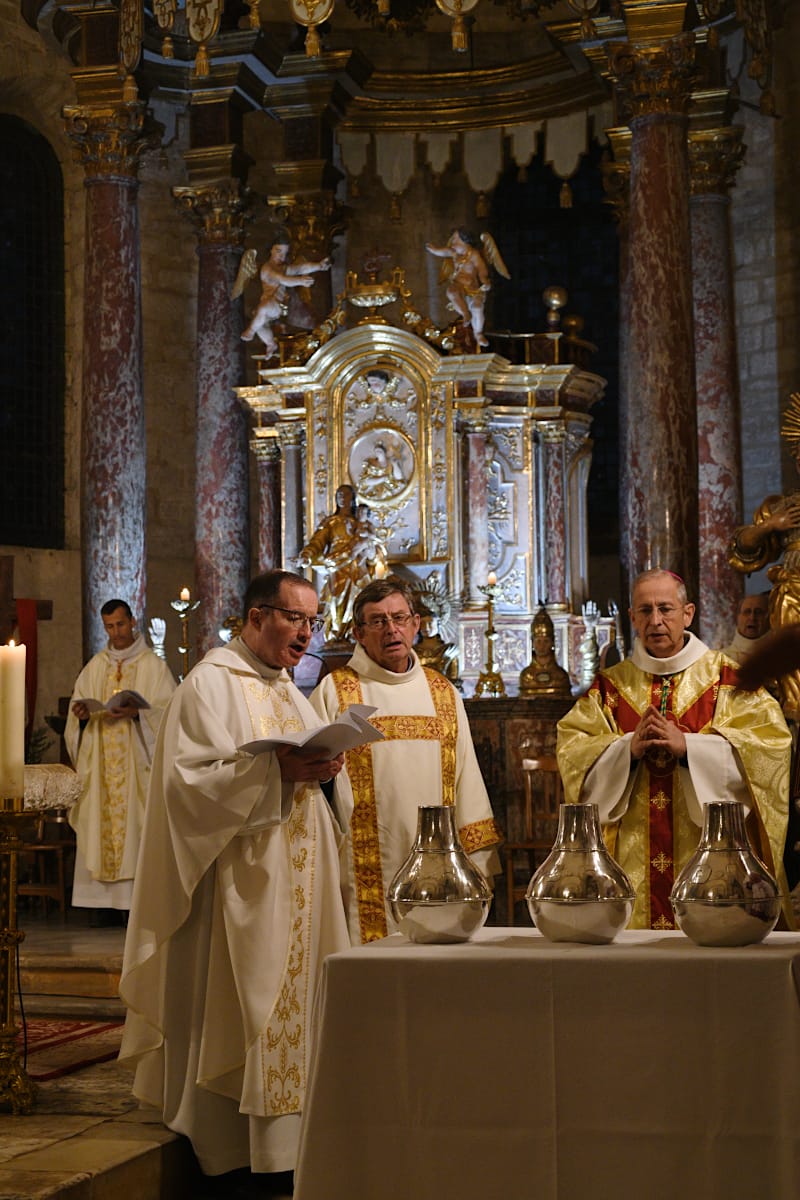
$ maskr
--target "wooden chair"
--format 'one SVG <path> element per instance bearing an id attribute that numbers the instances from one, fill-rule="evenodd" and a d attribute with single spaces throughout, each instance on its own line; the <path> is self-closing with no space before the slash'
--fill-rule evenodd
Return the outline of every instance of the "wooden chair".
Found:
<path id="1" fill-rule="evenodd" d="M 555 756 L 544 756 L 537 758 L 522 759 L 524 787 L 524 810 L 522 814 L 522 840 L 509 840 L 504 845 L 508 924 L 514 926 L 514 904 L 524 899 L 530 878 L 552 848 L 558 828 L 559 807 L 563 800 L 563 788 Z M 524 865 L 524 878 L 514 870 Z"/>
<path id="2" fill-rule="evenodd" d="M 37 819 L 34 837 L 24 841 L 18 855 L 19 865 L 27 869 L 17 887 L 18 896 L 38 897 L 41 901 L 46 916 L 50 900 L 55 902 L 62 917 L 66 916 L 67 898 L 71 883 L 71 870 L 74 863 L 75 835 L 68 823 L 66 814 L 59 811 Z"/>

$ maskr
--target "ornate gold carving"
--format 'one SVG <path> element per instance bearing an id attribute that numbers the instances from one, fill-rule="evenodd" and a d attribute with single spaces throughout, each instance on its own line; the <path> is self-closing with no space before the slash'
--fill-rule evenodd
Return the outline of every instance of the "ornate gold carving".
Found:
<path id="1" fill-rule="evenodd" d="M 82 163 L 87 177 L 119 176 L 136 178 L 139 155 L 152 144 L 152 136 L 143 134 L 145 106 L 141 101 L 129 102 L 124 101 L 114 104 L 65 106 L 62 112 L 76 157 Z"/>
<path id="2" fill-rule="evenodd" d="M 345 231 L 344 210 L 331 191 L 321 191 L 311 196 L 297 196 L 269 205 L 279 222 L 287 231 L 298 260 L 316 261 L 331 256 L 334 239 Z"/>
<path id="3" fill-rule="evenodd" d="M 239 246 L 243 244 L 246 222 L 252 218 L 252 203 L 249 191 L 236 179 L 227 179 L 206 186 L 192 187 L 176 187 L 172 189 L 172 195 L 181 211 L 195 224 L 200 244 L 224 244 Z"/>
<path id="4" fill-rule="evenodd" d="M 195 62 L 195 76 L 205 78 L 209 73 L 208 43 L 217 35 L 223 8 L 223 0 L 186 0 L 186 27 L 190 37 L 198 46 Z"/>
<path id="5" fill-rule="evenodd" d="M 694 68 L 694 36 L 687 32 L 660 44 L 651 43 L 643 44 L 613 43 L 609 48 L 609 66 L 614 77 L 623 85 L 630 84 L 632 118 L 655 114 L 682 114 L 686 112 Z"/>
<path id="6" fill-rule="evenodd" d="M 626 127 L 605 130 L 614 153 L 612 158 L 605 154 L 601 164 L 602 183 L 606 196 L 606 202 L 611 207 L 618 226 L 624 226 L 627 222 L 629 214 L 630 188 L 630 130 Z"/>
<path id="7" fill-rule="evenodd" d="M 726 194 L 734 184 L 736 174 L 743 160 L 745 149 L 742 143 L 743 127 L 738 126 L 719 129 L 703 130 L 689 130 L 688 147 L 690 170 L 691 195 Z"/>
<path id="8" fill-rule="evenodd" d="M 120 62 L 127 74 L 131 75 L 138 65 L 140 59 L 143 30 L 143 8 L 141 0 L 120 0 L 119 19 L 119 54 Z"/>

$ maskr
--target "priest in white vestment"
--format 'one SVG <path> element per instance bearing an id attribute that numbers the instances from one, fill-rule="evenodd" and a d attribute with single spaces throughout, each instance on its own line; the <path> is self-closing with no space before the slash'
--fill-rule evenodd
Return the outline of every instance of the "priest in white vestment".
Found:
<path id="1" fill-rule="evenodd" d="M 328 722 L 353 703 L 365 703 L 378 709 L 370 718 L 385 739 L 346 752 L 346 766 L 334 783 L 334 806 L 345 833 L 342 871 L 351 937 L 355 944 L 381 938 L 397 929 L 384 893 L 411 850 L 416 832 L 419 805 L 453 804 L 456 810 L 456 822 L 462 844 L 489 882 L 500 869 L 497 847 L 502 840 L 479 768 L 463 703 L 455 687 L 439 672 L 422 666 L 412 647 L 421 621 L 406 585 L 386 579 L 371 582 L 356 596 L 352 624 L 358 645 L 347 665 L 323 677 L 311 697 L 312 706 Z"/>
<path id="2" fill-rule="evenodd" d="M 339 883 L 339 829 L 318 784 L 338 774 L 343 758 L 321 760 L 288 746 L 252 754 L 238 748 L 257 739 L 279 738 L 321 723 L 286 671 L 301 660 L 318 622 L 316 593 L 306 579 L 277 570 L 256 578 L 247 590 L 243 631 L 228 646 L 212 649 L 180 685 L 167 712 L 157 742 L 140 857 L 126 942 L 120 993 L 128 1008 L 121 1058 L 136 1062 L 135 1095 L 159 1108 L 167 1125 L 190 1138 L 204 1173 L 214 1175 L 249 1166 L 255 1173 L 293 1170 L 308 1072 L 308 1035 L 316 981 L 325 955 L 350 947 Z"/>
<path id="3" fill-rule="evenodd" d="M 777 879 L 783 895 L 788 896 L 782 860 L 788 818 L 791 736 L 777 701 L 763 689 L 749 694 L 739 690 L 736 668 L 721 652 L 711 650 L 687 630 L 695 613 L 682 581 L 669 571 L 650 570 L 634 582 L 630 614 L 637 636 L 631 658 L 598 673 L 590 688 L 558 723 L 557 754 L 567 803 L 596 802 L 607 845 L 630 878 L 637 893 L 631 923 L 632 928 L 675 928 L 669 897 L 673 882 L 699 842 L 705 804 L 710 800 L 737 799 L 745 805 L 748 832 L 757 852 Z M 794 927 L 788 900 L 784 907 L 787 925 Z"/>
<path id="4" fill-rule="evenodd" d="M 101 616 L 108 638 L 108 646 L 90 659 L 75 682 L 64 734 L 67 750 L 81 781 L 82 791 L 68 818 L 76 833 L 76 856 L 72 897 L 74 907 L 126 910 L 130 907 L 153 750 L 160 719 L 177 685 L 168 667 L 147 645 L 142 634 L 136 632 L 132 611 L 126 601 L 113 599 L 102 605 Z M 117 693 L 136 691 L 150 705 L 145 709 L 133 701 L 89 710 L 86 701 L 110 702 Z"/>

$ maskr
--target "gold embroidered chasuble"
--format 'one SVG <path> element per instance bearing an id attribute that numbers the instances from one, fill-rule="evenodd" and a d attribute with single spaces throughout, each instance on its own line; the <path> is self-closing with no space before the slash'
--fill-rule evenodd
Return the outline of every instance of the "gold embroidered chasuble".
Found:
<path id="1" fill-rule="evenodd" d="M 777 702 L 764 690 L 754 694 L 736 693 L 736 669 L 721 653 L 708 651 L 694 638 L 699 656 L 686 669 L 663 675 L 643 670 L 632 658 L 599 673 L 589 690 L 559 723 L 557 754 L 567 802 L 599 801 L 605 841 L 637 889 L 631 928 L 674 928 L 668 897 L 674 879 L 698 844 L 704 800 L 740 797 L 749 806 L 748 831 L 756 850 L 787 893 L 782 859 L 788 816 L 788 787 L 791 738 Z M 663 750 L 652 750 L 637 764 L 630 759 L 630 738 L 649 703 L 655 705 L 687 734 L 687 767 Z M 703 768 L 703 754 L 721 752 L 731 765 L 729 771 Z M 696 738 L 691 735 L 719 735 L 731 749 Z M 590 773 L 597 764 L 597 780 Z"/>
<path id="2" fill-rule="evenodd" d="M 316 981 L 324 957 L 350 946 L 339 884 L 339 831 L 319 787 L 283 783 L 275 753 L 240 754 L 239 744 L 309 728 L 319 723 L 315 713 L 284 672 L 268 671 L 237 638 L 230 646 L 212 650 L 188 676 L 167 713 L 154 760 L 154 783 L 148 805 L 120 990 L 129 1009 L 121 1057 L 137 1060 L 134 1093 L 162 1110 L 166 1125 L 190 1137 L 204 1170 L 213 1174 L 249 1164 L 256 1171 L 292 1170 L 307 1080 L 309 1023 Z"/>
<path id="3" fill-rule="evenodd" d="M 420 804 L 455 804 L 461 842 L 487 876 L 499 869 L 495 848 L 503 837 L 495 821 L 477 763 L 462 702 L 452 685 L 438 672 L 423 668 L 414 654 L 410 671 L 398 675 L 374 664 L 359 645 L 348 666 L 325 676 L 310 699 L 324 720 L 331 720 L 352 703 L 367 703 L 379 710 L 370 718 L 386 739 L 346 753 L 346 769 L 337 779 L 334 794 L 339 819 L 348 834 L 344 866 L 345 892 L 352 940 L 364 942 L 384 937 L 395 928 L 385 900 L 386 889 L 413 845 Z"/>

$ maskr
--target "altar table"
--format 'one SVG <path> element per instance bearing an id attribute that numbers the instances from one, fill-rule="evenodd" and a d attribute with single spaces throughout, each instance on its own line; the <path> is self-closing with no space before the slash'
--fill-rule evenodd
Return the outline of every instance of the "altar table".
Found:
<path id="1" fill-rule="evenodd" d="M 320 983 L 294 1200 L 739 1200 L 797 1200 L 800 1195 L 800 935 L 778 932 L 756 947 L 700 949 L 678 932 L 628 931 L 607 947 L 547 942 L 533 929 L 483 928 L 469 944 L 420 947 L 398 935 L 327 958 Z"/>

